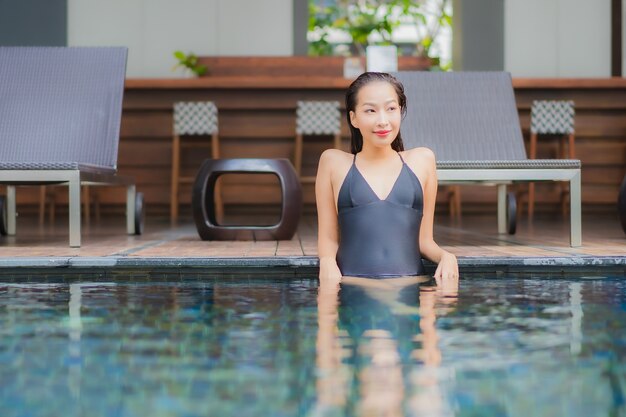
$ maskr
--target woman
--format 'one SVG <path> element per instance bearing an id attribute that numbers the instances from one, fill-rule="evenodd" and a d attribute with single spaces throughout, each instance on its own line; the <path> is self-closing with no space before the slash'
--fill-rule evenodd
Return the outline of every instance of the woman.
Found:
<path id="1" fill-rule="evenodd" d="M 433 239 L 433 225 L 437 180 L 434 153 L 425 147 L 404 151 L 400 130 L 401 119 L 406 113 L 406 98 L 403 87 L 393 76 L 385 73 L 366 72 L 357 78 L 350 86 L 346 94 L 346 110 L 351 133 L 351 154 L 335 149 L 325 150 L 320 159 L 316 183 L 316 196 L 318 215 L 318 253 L 320 260 L 320 281 L 337 282 L 349 277 L 385 278 L 424 275 L 421 256 L 438 264 L 434 277 L 440 284 L 458 279 L 458 267 L 456 257 L 438 246 Z"/>

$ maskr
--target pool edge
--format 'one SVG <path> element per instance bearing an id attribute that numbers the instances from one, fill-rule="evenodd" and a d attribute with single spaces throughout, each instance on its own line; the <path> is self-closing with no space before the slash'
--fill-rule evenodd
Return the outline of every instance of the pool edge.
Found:
<path id="1" fill-rule="evenodd" d="M 200 257 L 194 258 L 109 256 L 111 257 L 38 257 L 0 258 L 0 273 L 16 273 L 30 271 L 71 272 L 144 271 L 183 272 L 196 272 L 200 271 L 230 273 L 237 271 L 245 273 L 266 273 L 270 271 L 285 273 L 289 275 L 310 275 L 316 273 L 319 261 L 316 256 L 234 257 Z M 458 257 L 461 273 L 482 272 L 486 273 L 548 271 L 553 273 L 573 271 L 577 272 L 606 270 L 626 272 L 626 256 L 566 256 L 562 257 Z M 425 261 L 427 272 L 433 273 L 435 264 Z"/>

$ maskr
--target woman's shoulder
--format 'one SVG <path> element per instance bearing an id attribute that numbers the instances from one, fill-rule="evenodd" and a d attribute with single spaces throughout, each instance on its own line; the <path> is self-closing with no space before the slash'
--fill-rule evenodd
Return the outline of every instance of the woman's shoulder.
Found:
<path id="1" fill-rule="evenodd" d="M 337 149 L 327 149 L 323 151 L 320 157 L 320 166 L 327 166 L 331 167 L 336 166 L 339 164 L 351 163 L 354 156 L 350 153 Z"/>
<path id="2" fill-rule="evenodd" d="M 436 158 L 434 152 L 430 148 L 424 147 L 417 147 L 402 152 L 402 155 L 407 163 L 410 165 L 418 166 L 431 165 L 435 166 Z"/>

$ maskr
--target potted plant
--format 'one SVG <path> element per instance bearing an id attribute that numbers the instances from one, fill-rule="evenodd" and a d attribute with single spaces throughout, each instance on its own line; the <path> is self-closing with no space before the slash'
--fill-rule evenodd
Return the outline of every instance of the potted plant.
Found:
<path id="1" fill-rule="evenodd" d="M 399 29 L 411 28 L 415 39 L 413 46 L 407 45 L 397 45 L 403 54 L 427 58 L 432 62 L 439 63 L 438 52 L 435 47 L 437 39 L 443 29 L 451 26 L 450 0 L 339 0 L 331 5 L 325 5 L 322 0 L 309 0 L 309 54 L 314 55 L 334 55 L 341 49 L 337 47 L 342 41 L 336 42 L 342 37 L 347 40 L 351 55 L 363 56 L 368 45 L 372 44 L 393 45 L 393 34 Z M 335 42 L 330 41 L 333 37 Z"/>
<path id="2" fill-rule="evenodd" d="M 173 54 L 177 60 L 177 64 L 173 67 L 173 71 L 174 70 L 181 68 L 188 74 L 192 74 L 199 77 L 207 73 L 208 69 L 206 65 L 200 64 L 198 58 L 194 53 L 190 53 L 186 54 L 180 50 L 176 50 Z"/>
<path id="3" fill-rule="evenodd" d="M 452 27 L 452 17 L 449 11 L 450 0 L 433 0 L 417 2 L 413 0 L 394 0 L 394 5 L 400 8 L 399 18 L 404 25 L 412 26 L 417 34 L 416 48 L 415 52 L 417 56 L 432 58 L 440 67 L 438 54 L 434 50 L 435 42 L 443 29 Z M 441 69 L 448 70 L 450 66 L 449 62 L 445 67 L 441 67 Z"/>
<path id="4" fill-rule="evenodd" d="M 377 34 L 382 38 L 382 44 L 391 44 L 391 37 L 394 26 L 398 23 L 392 17 L 393 8 L 389 1 L 357 0 L 338 0 L 336 4 L 331 6 L 319 6 L 312 0 L 309 6 L 309 32 L 313 33 L 318 37 L 310 42 L 310 50 L 313 55 L 327 55 L 333 53 L 332 46 L 327 39 L 331 32 L 342 32 L 348 35 L 351 41 L 350 48 L 353 55 L 365 56 L 365 50 L 370 42 L 370 35 Z"/>

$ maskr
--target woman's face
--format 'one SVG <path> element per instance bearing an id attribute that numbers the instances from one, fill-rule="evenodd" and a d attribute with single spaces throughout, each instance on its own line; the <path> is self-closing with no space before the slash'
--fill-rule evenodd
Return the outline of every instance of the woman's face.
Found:
<path id="1" fill-rule="evenodd" d="M 355 128 L 359 129 L 363 137 L 363 146 L 375 146 L 380 147 L 389 146 L 395 139 L 399 132 L 401 121 L 401 109 L 398 100 L 397 94 L 393 86 L 387 82 L 381 81 L 375 81 L 364 86 L 358 91 L 355 109 L 350 112 L 350 119 L 352 124 Z"/>

